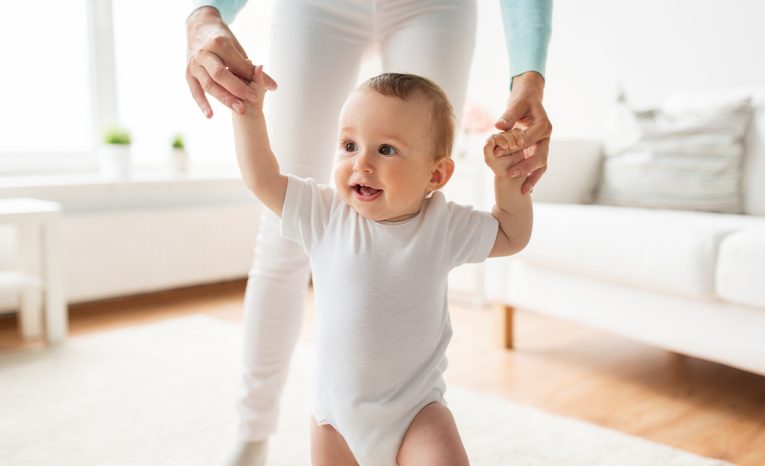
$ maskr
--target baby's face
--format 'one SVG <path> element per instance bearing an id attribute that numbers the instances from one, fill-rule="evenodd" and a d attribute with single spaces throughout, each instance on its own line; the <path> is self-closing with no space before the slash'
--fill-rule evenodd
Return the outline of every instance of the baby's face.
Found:
<path id="1" fill-rule="evenodd" d="M 433 144 L 431 140 L 431 105 L 422 97 L 411 98 L 405 101 L 396 97 L 384 96 L 372 90 L 362 89 L 354 92 L 346 102 L 341 113 L 337 164 L 335 170 L 335 184 L 344 201 L 359 212 L 363 217 L 373 220 L 400 221 L 415 215 L 419 210 L 428 192 L 433 190 L 433 171 L 437 163 L 433 154 Z"/>

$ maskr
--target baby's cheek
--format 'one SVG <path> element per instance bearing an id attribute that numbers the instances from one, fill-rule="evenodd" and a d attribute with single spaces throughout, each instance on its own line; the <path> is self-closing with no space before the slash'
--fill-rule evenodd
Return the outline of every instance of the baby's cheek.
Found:
<path id="1" fill-rule="evenodd" d="M 350 174 L 347 165 L 348 164 L 341 161 L 338 161 L 335 166 L 334 177 L 335 182 L 338 189 L 347 183 Z"/>

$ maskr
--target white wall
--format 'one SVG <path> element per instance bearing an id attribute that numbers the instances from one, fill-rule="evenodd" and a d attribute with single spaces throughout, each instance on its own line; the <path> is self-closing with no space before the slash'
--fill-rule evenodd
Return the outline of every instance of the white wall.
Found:
<path id="1" fill-rule="evenodd" d="M 765 86 L 765 28 L 761 24 L 765 15 L 765 2 L 757 0 L 735 0 L 728 2 L 703 0 L 554 0 L 552 38 L 548 55 L 545 106 L 555 129 L 554 137 L 566 139 L 600 138 L 610 107 L 620 87 L 626 90 L 630 99 L 640 106 L 658 101 L 670 92 L 692 88 L 748 88 Z M 478 24 L 477 41 L 467 97 L 499 117 L 504 108 L 508 94 L 508 71 L 507 56 L 498 0 L 478 0 Z M 270 24 L 273 2 L 253 0 L 242 10 L 232 28 L 254 61 L 268 64 Z M 379 71 L 379 65 L 373 59 L 361 72 L 367 74 Z"/>
<path id="2" fill-rule="evenodd" d="M 548 57 L 545 105 L 554 127 L 554 137 L 570 139 L 600 137 L 609 109 L 620 85 L 627 91 L 629 99 L 640 105 L 658 101 L 670 92 L 692 89 L 762 87 L 765 83 L 765 2 L 754 0 L 737 0 L 726 2 L 707 0 L 559 0 L 554 2 L 552 38 Z M 499 115 L 505 103 L 507 67 L 507 59 L 503 49 L 504 39 L 499 13 L 499 1 L 479 0 L 479 34 L 468 96 Z"/>

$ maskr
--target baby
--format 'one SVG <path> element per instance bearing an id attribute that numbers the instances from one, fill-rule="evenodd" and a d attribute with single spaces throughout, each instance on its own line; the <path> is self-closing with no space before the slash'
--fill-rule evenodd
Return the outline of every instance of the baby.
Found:
<path id="1" fill-rule="evenodd" d="M 484 148 L 485 161 L 495 174 L 496 204 L 490 213 L 448 202 L 438 190 L 448 182 L 455 168 L 450 156 L 454 134 L 454 119 L 451 105 L 441 88 L 423 77 L 403 74 L 382 74 L 363 83 L 347 99 L 340 115 L 334 189 L 311 180 L 281 174 L 277 160 L 271 150 L 262 106 L 265 93 L 263 73 L 259 65 L 249 85 L 259 98 L 247 104 L 245 114 L 233 114 L 237 157 L 243 179 L 264 205 L 281 217 L 281 235 L 299 243 L 310 257 L 316 309 L 316 366 L 311 441 L 313 466 L 427 466 L 468 465 L 468 460 L 453 417 L 444 400 L 445 351 L 452 334 L 447 305 L 447 277 L 450 270 L 461 264 L 516 253 L 527 244 L 533 223 L 530 196 L 520 194 L 524 177 L 512 178 L 508 172 L 512 161 L 517 161 L 523 133 L 517 130 L 491 135 Z"/>

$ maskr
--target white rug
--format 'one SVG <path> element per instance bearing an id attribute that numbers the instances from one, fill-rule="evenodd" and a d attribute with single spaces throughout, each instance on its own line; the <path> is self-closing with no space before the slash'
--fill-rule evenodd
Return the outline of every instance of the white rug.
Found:
<path id="1" fill-rule="evenodd" d="M 235 399 L 238 392 L 240 327 L 203 317 L 191 317 L 145 326 L 75 338 L 57 349 L 17 351 L 0 355 L 0 465 L 46 465 L 67 466 L 96 465 L 185 466 L 214 464 L 223 449 L 234 441 L 236 428 Z M 697 466 L 730 465 L 724 462 L 700 457 L 668 447 L 578 421 L 549 415 L 540 411 L 451 386 L 446 394 L 474 466 L 579 466 L 610 465 L 627 466 L 678 465 Z M 280 430 L 271 440 L 269 466 L 300 466 L 309 465 L 308 440 L 311 361 L 311 348 L 298 347 L 283 400 Z"/>

